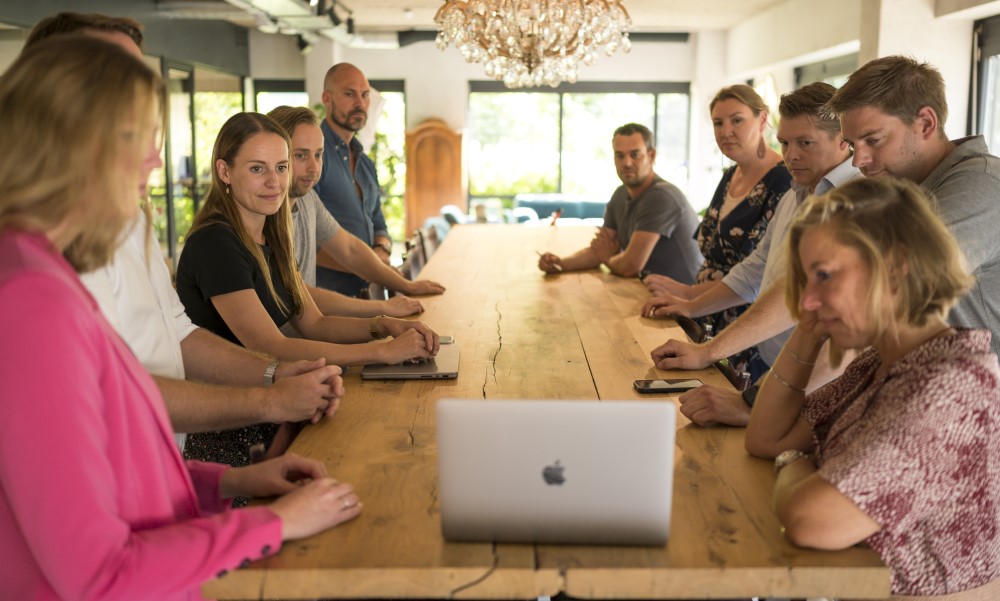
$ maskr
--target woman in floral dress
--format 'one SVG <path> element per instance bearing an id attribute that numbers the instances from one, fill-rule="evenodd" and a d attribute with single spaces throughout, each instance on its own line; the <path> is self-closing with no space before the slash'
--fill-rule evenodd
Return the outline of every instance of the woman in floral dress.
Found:
<path id="1" fill-rule="evenodd" d="M 696 234 L 705 261 L 697 276 L 697 284 L 720 280 L 735 265 L 751 254 L 764 234 L 779 200 L 791 186 L 791 177 L 779 155 L 765 143 L 764 134 L 768 119 L 768 107 L 756 92 L 748 85 L 735 85 L 721 89 L 709 105 L 716 141 L 721 152 L 735 164 L 724 173 Z M 744 311 L 748 305 L 742 305 L 697 319 L 700 324 L 715 333 L 723 329 Z M 731 363 L 739 370 L 743 370 L 757 354 L 756 348 L 752 347 L 731 358 Z"/>

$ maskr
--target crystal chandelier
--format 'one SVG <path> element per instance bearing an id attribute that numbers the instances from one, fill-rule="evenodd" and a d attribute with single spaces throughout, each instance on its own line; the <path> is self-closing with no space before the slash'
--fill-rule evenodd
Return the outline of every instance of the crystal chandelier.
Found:
<path id="1" fill-rule="evenodd" d="M 509 88 L 540 86 L 544 84 L 555 87 L 562 81 L 576 82 L 580 63 L 590 65 L 594 63 L 600 50 L 610 57 L 621 47 L 626 53 L 632 47 L 627 33 L 632 22 L 621 0 L 445 0 L 434 19 L 439 29 L 436 44 L 443 51 L 450 43 L 460 50 L 466 62 L 484 63 L 486 75 L 505 84 Z"/>

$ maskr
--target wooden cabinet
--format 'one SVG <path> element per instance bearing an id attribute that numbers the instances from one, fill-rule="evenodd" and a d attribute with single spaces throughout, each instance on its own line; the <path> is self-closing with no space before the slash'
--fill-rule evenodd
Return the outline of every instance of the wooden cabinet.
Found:
<path id="1" fill-rule="evenodd" d="M 440 215 L 440 207 L 451 203 L 467 211 L 463 171 L 461 134 L 439 119 L 428 119 L 406 134 L 406 186 L 405 199 L 407 236 L 423 225 L 427 218 Z"/>

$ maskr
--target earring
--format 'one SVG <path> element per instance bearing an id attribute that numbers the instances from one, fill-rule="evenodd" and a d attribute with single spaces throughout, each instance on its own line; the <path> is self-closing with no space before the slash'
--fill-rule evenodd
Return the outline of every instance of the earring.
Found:
<path id="1" fill-rule="evenodd" d="M 227 183 L 225 191 L 227 196 L 230 195 L 231 195 L 229 183 L 228 185 Z"/>
<path id="2" fill-rule="evenodd" d="M 760 159 L 764 159 L 766 155 L 766 146 L 763 138 L 761 138 L 758 146 L 757 153 L 757 157 Z"/>

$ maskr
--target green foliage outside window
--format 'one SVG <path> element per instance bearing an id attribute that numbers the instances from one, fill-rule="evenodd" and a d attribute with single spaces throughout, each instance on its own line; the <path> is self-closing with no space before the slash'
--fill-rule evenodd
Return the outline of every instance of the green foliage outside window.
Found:
<path id="1" fill-rule="evenodd" d="M 469 141 L 470 194 L 475 197 L 504 197 L 504 204 L 509 207 L 511 197 L 521 192 L 559 192 L 559 95 L 552 93 L 513 93 L 509 94 L 471 93 L 469 99 L 469 119 L 473 135 Z"/>
<path id="2" fill-rule="evenodd" d="M 499 197 L 509 209 L 516 194 L 561 193 L 593 201 L 605 202 L 620 184 L 615 168 L 611 143 L 614 129 L 629 122 L 642 123 L 657 132 L 657 173 L 683 188 L 687 182 L 689 96 L 685 93 L 645 93 L 617 91 L 613 92 L 474 92 L 469 95 L 469 190 L 473 203 Z"/>

